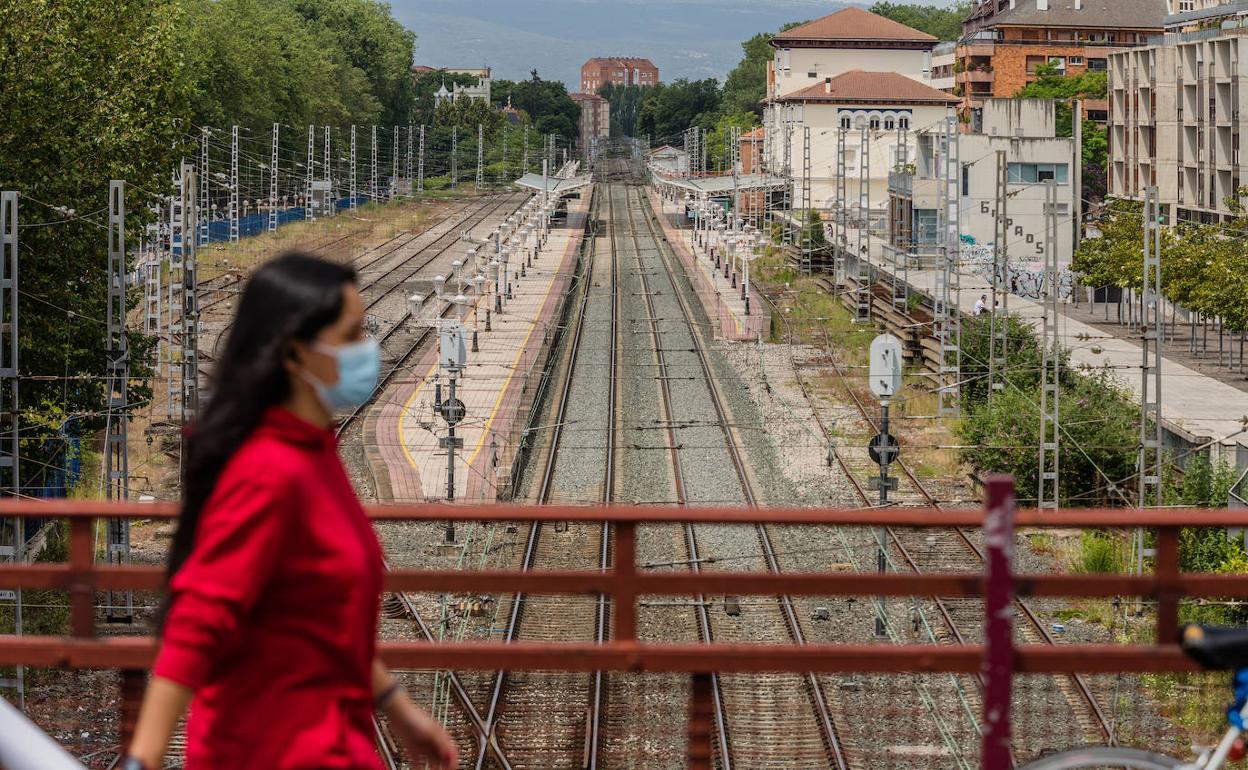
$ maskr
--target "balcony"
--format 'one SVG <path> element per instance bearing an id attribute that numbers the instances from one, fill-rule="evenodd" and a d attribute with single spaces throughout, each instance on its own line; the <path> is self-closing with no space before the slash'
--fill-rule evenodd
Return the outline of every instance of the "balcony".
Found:
<path id="1" fill-rule="evenodd" d="M 995 42 L 987 40 L 974 40 L 959 46 L 956 51 L 956 57 L 959 59 L 970 57 L 992 57 L 995 53 Z"/>
<path id="2" fill-rule="evenodd" d="M 973 70 L 961 71 L 955 75 L 957 84 L 992 84 L 995 79 L 995 75 L 993 71 L 989 70 Z"/>

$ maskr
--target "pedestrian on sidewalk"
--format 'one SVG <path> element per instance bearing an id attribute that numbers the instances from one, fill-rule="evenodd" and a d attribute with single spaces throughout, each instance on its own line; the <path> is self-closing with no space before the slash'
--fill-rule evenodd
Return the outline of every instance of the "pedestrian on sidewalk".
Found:
<path id="1" fill-rule="evenodd" d="M 988 298 L 986 294 L 983 294 L 975 303 L 973 314 L 975 316 L 979 316 L 987 312 L 987 304 Z"/>
<path id="2" fill-rule="evenodd" d="M 443 727 L 415 705 L 374 653 L 383 569 L 381 548 L 336 453 L 334 413 L 363 404 L 377 385 L 379 366 L 378 342 L 365 336 L 363 303 L 351 268 L 291 253 L 259 268 L 244 290 L 230 335 L 213 374 L 212 398 L 187 433 L 184 444 L 182 512 L 169 555 L 168 601 L 163 616 L 161 645 L 131 744 L 119 770 L 158 770 L 172 734 L 189 704 L 185 770 L 382 770 L 374 739 L 374 711 L 385 713 L 391 730 L 414 758 L 427 758 L 438 768 L 458 767 L 455 744 Z"/>

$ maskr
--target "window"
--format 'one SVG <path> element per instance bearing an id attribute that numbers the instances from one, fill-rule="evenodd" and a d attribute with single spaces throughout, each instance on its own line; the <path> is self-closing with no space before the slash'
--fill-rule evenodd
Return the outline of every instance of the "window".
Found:
<path id="1" fill-rule="evenodd" d="M 885 116 L 883 125 L 886 130 L 894 130 L 896 123 L 895 118 L 891 116 Z"/>
<path id="2" fill-rule="evenodd" d="M 1035 74 L 1038 66 L 1045 63 L 1046 61 L 1045 57 L 1039 56 L 1026 56 L 1026 70 L 1027 74 Z"/>
<path id="3" fill-rule="evenodd" d="M 903 130 L 908 130 L 910 127 L 910 122 L 909 117 L 905 116 L 898 117 L 898 127 Z"/>
<path id="4" fill-rule="evenodd" d="M 858 129 L 863 129 L 866 125 L 866 118 L 860 115 L 855 119 L 854 123 L 854 127 Z"/>
<path id="5" fill-rule="evenodd" d="M 1084 65 L 1084 58 L 1081 56 L 1069 56 L 1067 62 L 1071 65 Z"/>
<path id="6" fill-rule="evenodd" d="M 1089 71 L 1098 71 L 1102 72 L 1107 71 L 1107 59 L 1103 58 L 1088 58 L 1087 63 Z"/>
<path id="7" fill-rule="evenodd" d="M 969 196 L 969 164 L 961 164 L 961 196 Z"/>
<path id="8" fill-rule="evenodd" d="M 808 71 L 808 78 L 813 79 L 817 78 L 819 74 L 815 71 Z"/>
<path id="9" fill-rule="evenodd" d="M 870 122 L 869 124 L 871 130 L 880 130 L 880 118 L 877 116 L 870 118 Z"/>
<path id="10" fill-rule="evenodd" d="M 843 115 L 840 120 L 840 128 L 847 130 L 851 128 L 851 118 L 847 115 Z"/>
<path id="11" fill-rule="evenodd" d="M 1039 184 L 1053 179 L 1057 184 L 1068 184 L 1068 164 L 1009 163 L 1008 168 L 1008 181 L 1012 184 Z"/>
<path id="12" fill-rule="evenodd" d="M 778 49 L 775 55 L 776 68 L 779 70 L 787 73 L 790 69 L 790 53 L 789 49 Z"/>

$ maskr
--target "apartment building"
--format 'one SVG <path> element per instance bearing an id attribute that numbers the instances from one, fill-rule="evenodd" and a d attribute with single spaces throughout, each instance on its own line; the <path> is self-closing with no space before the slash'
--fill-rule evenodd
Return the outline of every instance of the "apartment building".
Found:
<path id="1" fill-rule="evenodd" d="M 659 69 L 647 58 L 625 57 L 597 57 L 587 60 L 581 69 L 581 92 L 595 94 L 605 84 L 653 86 L 659 82 Z"/>
<path id="2" fill-rule="evenodd" d="M 1157 185 L 1163 215 L 1170 221 L 1220 221 L 1230 214 L 1224 201 L 1248 180 L 1248 162 L 1241 152 L 1241 137 L 1248 134 L 1248 113 L 1242 110 L 1248 102 L 1248 27 L 1220 26 L 1200 31 L 1167 34 L 1162 42 L 1142 48 L 1117 52 L 1110 56 L 1110 89 L 1108 193 L 1115 196 L 1142 200 L 1146 187 Z"/>
<path id="3" fill-rule="evenodd" d="M 571 93 L 570 97 L 581 109 L 579 121 L 579 135 L 584 143 L 588 143 L 596 139 L 607 139 L 610 134 L 610 103 L 604 98 L 596 94 L 588 93 Z"/>
<path id="4" fill-rule="evenodd" d="M 1019 89 L 1035 79 L 1036 68 L 1043 64 L 1052 64 L 1065 74 L 1079 74 L 1089 71 L 1107 71 L 1109 53 L 1119 48 L 1145 45 L 1150 38 L 1162 34 L 1167 0 L 977 0 L 963 25 L 963 35 L 956 52 L 955 92 L 961 96 L 963 113 L 981 107 L 988 97 L 1013 97 Z M 1107 107 L 1105 100 L 1084 101 L 1085 116 L 1104 123 Z"/>
<path id="5" fill-rule="evenodd" d="M 1056 137 L 1056 108 L 1053 99 L 985 99 L 977 131 L 958 135 L 959 169 L 956 185 L 959 191 L 960 233 L 964 243 L 995 247 L 997 166 L 998 151 L 1005 151 L 1010 228 L 1009 251 L 1013 263 L 1025 266 L 1029 263 L 1043 264 L 1047 244 L 1045 214 L 1046 183 L 1052 179 L 1056 188 L 1058 221 L 1055 250 L 1059 264 L 1069 265 L 1073 252 L 1079 169 L 1076 162 L 1074 139 Z M 889 243 L 885 250 L 908 256 L 912 264 L 931 266 L 944 245 L 938 230 L 939 185 L 945 184 L 942 134 L 938 129 L 919 133 L 910 163 L 889 175 Z"/>
<path id="6" fill-rule="evenodd" d="M 1166 32 L 1190 32 L 1220 26 L 1224 21 L 1240 22 L 1248 16 L 1248 0 L 1167 0 L 1167 15 L 1164 22 Z"/>

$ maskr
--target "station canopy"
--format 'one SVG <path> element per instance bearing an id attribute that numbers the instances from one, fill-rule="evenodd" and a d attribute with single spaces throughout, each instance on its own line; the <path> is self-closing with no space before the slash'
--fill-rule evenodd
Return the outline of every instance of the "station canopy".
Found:
<path id="1" fill-rule="evenodd" d="M 538 192 L 544 191 L 553 196 L 563 196 L 577 191 L 589 185 L 592 181 L 592 177 L 588 175 L 580 175 L 567 177 L 553 176 L 544 177 L 542 174 L 528 173 L 516 180 L 515 185 Z"/>

